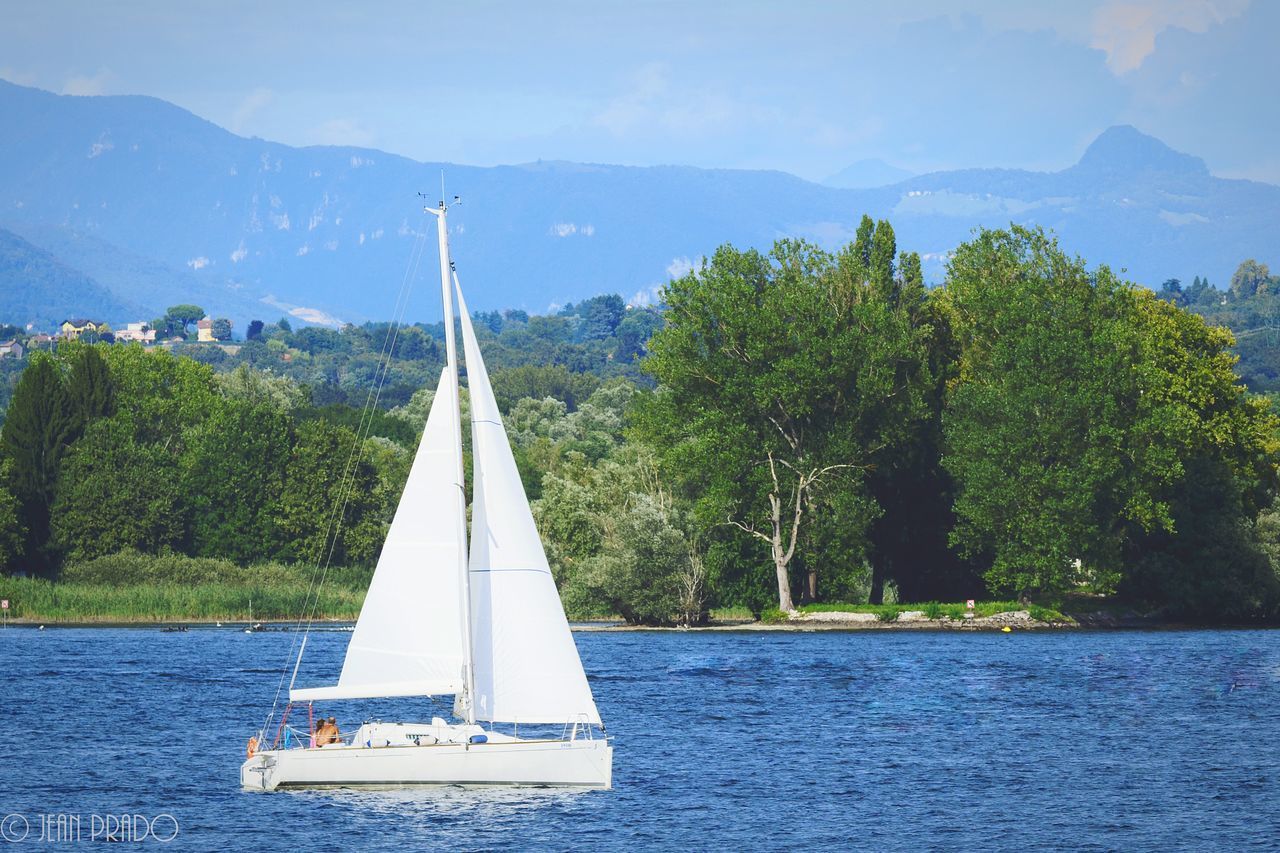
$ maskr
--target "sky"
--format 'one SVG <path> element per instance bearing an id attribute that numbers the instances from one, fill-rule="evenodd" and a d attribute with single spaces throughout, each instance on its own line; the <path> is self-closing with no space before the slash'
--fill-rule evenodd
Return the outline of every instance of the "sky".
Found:
<path id="1" fill-rule="evenodd" d="M 989 166 L 1051 170 L 1067 167 L 1108 126 L 1128 123 L 1208 162 L 1214 174 L 1280 183 L 1280 49 L 1280 0 L 900 0 L 896 3 L 737 0 L 616 0 L 326 2 L 119 0 L 113 2 L 0 0 L 0 78 L 65 94 L 140 94 L 164 98 L 236 133 L 297 145 L 365 145 L 421 160 L 487 165 L 544 159 L 638 165 L 685 164 L 711 168 L 777 169 L 818 181 L 862 159 L 879 159 L 914 172 Z"/>

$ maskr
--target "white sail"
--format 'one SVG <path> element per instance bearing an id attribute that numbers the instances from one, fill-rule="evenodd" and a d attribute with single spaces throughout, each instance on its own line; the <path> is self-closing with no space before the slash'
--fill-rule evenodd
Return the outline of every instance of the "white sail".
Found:
<path id="1" fill-rule="evenodd" d="M 470 567 L 476 718 L 492 722 L 541 723 L 588 722 L 599 726 L 601 722 L 540 540 L 474 334 L 460 287 L 457 291 L 470 396 L 473 443 L 473 492 Z"/>
<path id="2" fill-rule="evenodd" d="M 457 432 L 452 407 L 458 392 L 447 367 L 442 373 L 419 447 L 367 594 L 336 686 L 291 690 L 293 701 L 349 698 L 456 694 L 464 689 L 464 634 L 459 600 L 462 594 L 458 566 L 465 520 L 461 516 L 456 455 Z"/>

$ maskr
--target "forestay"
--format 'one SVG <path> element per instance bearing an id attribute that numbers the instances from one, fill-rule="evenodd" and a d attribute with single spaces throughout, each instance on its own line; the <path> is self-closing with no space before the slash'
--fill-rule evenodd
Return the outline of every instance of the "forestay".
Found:
<path id="1" fill-rule="evenodd" d="M 601 722 L 538 534 L 477 343 L 463 296 L 457 289 L 471 407 L 473 446 L 473 493 L 470 565 L 476 717 L 485 721 L 527 723 Z"/>
<path id="2" fill-rule="evenodd" d="M 463 689 L 463 638 L 459 566 L 460 534 L 465 529 L 458 492 L 456 450 L 458 430 L 451 403 L 457 392 L 447 368 L 442 374 L 408 480 L 390 528 L 348 649 L 337 686 L 291 690 L 290 698 L 295 701 L 349 698 L 456 694 Z"/>

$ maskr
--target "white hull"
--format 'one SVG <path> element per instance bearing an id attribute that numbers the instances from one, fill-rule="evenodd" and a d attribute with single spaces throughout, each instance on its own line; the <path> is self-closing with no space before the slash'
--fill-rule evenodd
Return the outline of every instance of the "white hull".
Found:
<path id="1" fill-rule="evenodd" d="M 269 791 L 284 788 L 351 787 L 401 787 L 423 785 L 497 785 L 611 788 L 612 748 L 605 739 L 523 740 L 490 733 L 488 743 L 428 743 L 429 737 L 414 745 L 403 737 L 376 737 L 391 728 L 404 729 L 406 724 L 376 724 L 362 728 L 355 744 L 262 751 L 247 759 L 241 767 L 241 784 L 244 789 Z M 364 745 L 390 741 L 391 745 Z M 430 727 L 406 727 L 430 731 Z"/>

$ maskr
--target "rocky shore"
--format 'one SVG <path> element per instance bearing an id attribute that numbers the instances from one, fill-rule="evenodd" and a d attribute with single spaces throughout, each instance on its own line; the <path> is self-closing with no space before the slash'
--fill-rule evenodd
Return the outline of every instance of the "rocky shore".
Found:
<path id="1" fill-rule="evenodd" d="M 832 612 L 820 612 L 810 613 L 795 611 L 785 621 L 773 622 L 747 621 L 723 621 L 688 629 L 666 628 L 650 628 L 614 623 L 575 623 L 572 628 L 577 631 L 695 630 L 704 631 L 799 631 L 832 630 L 934 630 L 983 631 L 1068 629 L 1082 627 L 1077 621 L 1046 622 L 1033 619 L 1027 609 L 1000 613 L 985 617 L 975 617 L 958 620 L 947 618 L 930 619 L 921 611 L 904 611 L 891 621 L 884 621 L 876 613 Z"/>

